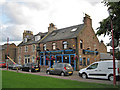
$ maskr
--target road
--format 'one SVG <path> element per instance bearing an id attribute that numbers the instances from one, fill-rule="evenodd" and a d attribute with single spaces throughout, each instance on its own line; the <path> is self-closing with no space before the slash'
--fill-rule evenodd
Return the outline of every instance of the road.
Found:
<path id="1" fill-rule="evenodd" d="M 34 72 L 30 73 L 32 72 L 27 72 L 19 70 L 18 71 L 18 73 L 25 73 L 32 74 L 36 75 L 45 76 L 56 78 L 65 79 L 78 81 L 83 82 L 89 82 L 96 83 L 109 84 L 113 84 L 113 81 L 106 80 L 100 79 L 85 79 L 81 78 L 78 74 L 78 71 L 74 71 L 74 72 L 72 76 L 66 76 L 52 75 L 47 75 L 45 71 L 43 70 L 40 71 L 42 72 Z M 116 84 L 119 85 L 120 85 L 120 81 L 117 81 Z M 16 70 L 10 70 L 8 71 L 12 71 L 17 72 Z M 7 70 L 5 67 L 4 69 L 1 70 Z"/>

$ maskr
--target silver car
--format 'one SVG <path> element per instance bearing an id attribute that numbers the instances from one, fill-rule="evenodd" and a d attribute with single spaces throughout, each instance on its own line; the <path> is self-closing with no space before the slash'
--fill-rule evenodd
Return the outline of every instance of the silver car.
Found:
<path id="1" fill-rule="evenodd" d="M 68 63 L 57 63 L 55 64 L 51 67 L 47 68 L 47 69 L 46 73 L 49 74 L 58 74 L 62 76 L 68 75 L 72 75 L 73 74 L 73 70 L 71 65 Z"/>

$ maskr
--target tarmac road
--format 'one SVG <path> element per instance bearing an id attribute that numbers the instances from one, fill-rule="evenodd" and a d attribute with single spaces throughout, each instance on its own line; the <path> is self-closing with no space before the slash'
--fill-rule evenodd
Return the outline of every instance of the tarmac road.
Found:
<path id="1" fill-rule="evenodd" d="M 47 75 L 46 72 L 47 71 L 41 70 L 41 72 L 31 72 L 33 73 L 29 72 L 18 70 L 19 73 L 27 73 L 36 75 L 45 76 L 56 78 L 65 79 L 74 80 L 82 82 L 89 82 L 96 83 L 109 84 L 113 84 L 113 81 L 106 80 L 102 79 L 85 79 L 81 78 L 78 74 L 78 71 L 74 71 L 74 72 L 72 76 L 66 76 L 52 75 Z M 116 84 L 119 85 L 120 85 L 120 81 L 117 81 Z M 9 70 L 10 71 L 18 72 L 16 70 Z M 7 70 L 6 68 L 1 69 L 3 70 Z"/>

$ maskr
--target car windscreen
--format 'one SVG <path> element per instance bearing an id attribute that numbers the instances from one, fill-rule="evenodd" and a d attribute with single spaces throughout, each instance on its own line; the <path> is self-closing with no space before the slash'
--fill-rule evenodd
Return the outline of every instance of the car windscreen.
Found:
<path id="1" fill-rule="evenodd" d="M 65 67 L 67 68 L 71 68 L 73 67 L 69 64 L 66 64 Z"/>

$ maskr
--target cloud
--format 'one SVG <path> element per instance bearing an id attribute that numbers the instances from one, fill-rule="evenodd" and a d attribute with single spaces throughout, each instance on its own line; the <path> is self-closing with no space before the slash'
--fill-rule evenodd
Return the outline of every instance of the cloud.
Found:
<path id="1" fill-rule="evenodd" d="M 95 30 L 98 26 L 98 22 L 99 22 L 107 16 L 106 12 L 107 12 L 105 7 L 103 6 L 105 5 L 101 5 L 100 1 L 92 0 L 5 0 L 7 1 L 1 4 L 2 8 L 2 23 L 4 27 L 4 28 L 2 31 L 2 38 L 4 42 L 9 35 L 10 39 L 10 40 L 17 41 L 23 40 L 22 39 L 22 34 L 24 30 L 29 30 L 33 31 L 34 34 L 36 34 L 40 32 L 47 32 L 48 27 L 51 22 L 55 24 L 58 29 L 61 28 L 67 27 L 73 25 L 81 24 L 83 20 L 84 14 L 82 13 L 86 13 L 90 15 L 93 21 L 93 27 Z M 103 15 L 100 13 L 104 13 L 104 15 Z"/>
<path id="2" fill-rule="evenodd" d="M 23 30 L 23 26 L 20 26 L 22 27 L 15 25 L 17 26 L 11 26 L 13 25 L 9 26 L 2 25 L 1 29 L 2 28 L 1 34 L 2 34 L 0 37 L 1 39 L 2 37 L 2 41 L 5 42 L 7 38 L 8 37 L 9 37 L 11 41 L 21 41 L 22 39 L 21 31 L 22 32 L 23 32 L 22 28 Z"/>

